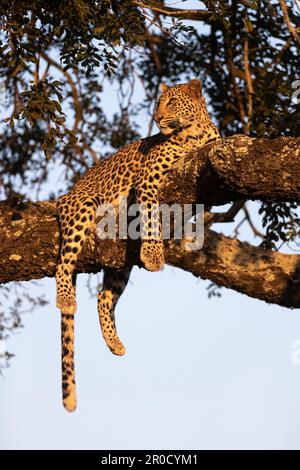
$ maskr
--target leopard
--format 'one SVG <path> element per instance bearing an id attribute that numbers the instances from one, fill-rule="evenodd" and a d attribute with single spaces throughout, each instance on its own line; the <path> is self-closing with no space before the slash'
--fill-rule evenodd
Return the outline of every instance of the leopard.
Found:
<path id="1" fill-rule="evenodd" d="M 134 193 L 134 199 L 140 207 L 141 232 L 140 257 L 141 265 L 149 271 L 156 272 L 164 267 L 164 249 L 159 211 L 159 190 L 172 166 L 187 153 L 203 146 L 220 138 L 220 132 L 209 116 L 200 80 L 193 79 L 187 82 L 169 86 L 165 83 L 161 84 L 161 94 L 156 104 L 154 118 L 159 130 L 157 134 L 135 141 L 125 146 L 109 157 L 100 161 L 86 172 L 69 191 L 57 199 L 57 209 L 61 240 L 59 260 L 56 269 L 57 306 L 61 313 L 62 391 L 63 404 L 67 411 L 74 411 L 77 405 L 74 364 L 74 317 L 77 309 L 76 298 L 76 262 L 90 234 L 94 230 L 97 210 L 102 204 L 111 204 L 116 207 L 121 197 L 128 197 Z M 118 336 L 115 321 L 115 308 L 120 297 L 124 291 L 129 279 L 132 266 L 125 266 L 123 270 L 104 269 L 102 288 L 98 295 L 98 313 L 102 334 L 107 345 L 114 354 L 121 356 L 125 353 L 125 348 Z"/>

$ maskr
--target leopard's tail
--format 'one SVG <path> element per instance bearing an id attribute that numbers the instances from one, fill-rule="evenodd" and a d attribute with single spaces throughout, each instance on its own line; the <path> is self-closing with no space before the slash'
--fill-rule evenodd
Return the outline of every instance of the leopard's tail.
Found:
<path id="1" fill-rule="evenodd" d="M 66 409 L 70 412 L 76 410 L 76 388 L 75 381 L 74 358 L 74 314 L 61 313 L 61 344 L 62 352 L 61 350 L 62 358 L 62 382 L 63 404 Z"/>

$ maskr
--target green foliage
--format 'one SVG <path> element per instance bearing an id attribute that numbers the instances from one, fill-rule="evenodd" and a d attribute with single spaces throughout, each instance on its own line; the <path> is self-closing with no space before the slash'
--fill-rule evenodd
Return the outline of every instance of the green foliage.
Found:
<path id="1" fill-rule="evenodd" d="M 283 242 L 289 242 L 299 238 L 300 232 L 300 218 L 297 209 L 297 204 L 293 202 L 278 203 L 274 202 L 275 203 L 263 203 L 259 211 L 262 216 L 262 224 L 266 229 L 266 236 L 262 243 L 262 246 L 269 249 L 277 249 L 279 241 Z"/>
<path id="2" fill-rule="evenodd" d="M 0 77 L 6 88 L 6 108 L 3 113 L 6 121 L 1 123 L 0 172 L 3 197 L 18 193 L 26 195 L 43 186 L 47 182 L 50 162 L 63 173 L 63 180 L 73 183 L 84 170 L 109 152 L 139 136 L 139 113 L 151 113 L 159 91 L 159 83 L 163 80 L 173 83 L 194 77 L 201 77 L 216 121 L 225 136 L 234 133 L 249 133 L 254 136 L 299 135 L 300 106 L 292 103 L 292 82 L 298 78 L 300 66 L 297 42 L 290 34 L 283 18 L 279 1 L 272 2 L 211 0 L 204 2 L 210 14 L 204 17 L 206 24 L 189 24 L 182 18 L 170 17 L 139 5 L 139 1 L 94 1 L 74 0 L 45 2 L 38 0 L 31 2 L 19 0 L 13 1 L 0 1 L 2 28 L 0 34 Z M 112 110 L 104 103 L 107 87 L 113 85 L 118 101 Z M 144 89 L 145 97 L 137 106 L 132 98 L 139 81 Z M 299 24 L 299 13 L 289 0 L 289 13 L 292 23 Z M 164 2 L 151 2 L 163 10 Z M 248 82 L 245 63 L 246 55 L 249 65 Z"/>
<path id="3" fill-rule="evenodd" d="M 5 121 L 7 125 L 2 125 L 0 149 L 3 153 L 0 162 L 0 174 L 2 186 L 2 196 L 8 197 L 17 193 L 25 195 L 33 189 L 41 188 L 48 178 L 47 160 L 53 160 L 65 172 L 65 176 L 71 183 L 89 166 L 95 162 L 95 151 L 90 146 L 96 143 L 109 144 L 107 136 L 112 128 L 111 123 L 103 111 L 100 100 L 103 79 L 108 78 L 114 73 L 118 65 L 118 56 L 123 48 L 135 47 L 143 44 L 145 19 L 139 10 L 129 1 L 68 1 L 64 2 L 22 1 L 0 1 L 1 20 L 0 47 L 1 60 L 0 67 L 0 80 L 5 82 L 7 108 L 10 112 Z M 72 127 L 67 123 L 66 114 L 70 115 L 70 107 L 74 114 L 74 121 Z M 136 136 L 136 132 L 131 130 L 128 122 L 130 136 Z M 122 132 L 126 139 L 126 127 L 122 127 Z"/>

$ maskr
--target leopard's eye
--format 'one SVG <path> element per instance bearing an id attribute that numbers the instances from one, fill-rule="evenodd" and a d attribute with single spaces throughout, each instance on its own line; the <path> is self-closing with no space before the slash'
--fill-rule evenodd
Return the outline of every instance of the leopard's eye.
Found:
<path id="1" fill-rule="evenodd" d="M 177 102 L 176 98 L 170 98 L 168 102 L 168 106 L 172 106 L 172 105 L 176 104 L 176 100 Z"/>

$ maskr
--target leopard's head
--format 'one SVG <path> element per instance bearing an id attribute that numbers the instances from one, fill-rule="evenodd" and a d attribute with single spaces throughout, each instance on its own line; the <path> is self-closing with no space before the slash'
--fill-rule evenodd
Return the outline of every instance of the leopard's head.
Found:
<path id="1" fill-rule="evenodd" d="M 163 134 L 168 135 L 188 128 L 194 125 L 199 118 L 202 108 L 206 111 L 205 101 L 202 95 L 202 85 L 200 80 L 193 79 L 187 83 L 169 87 L 165 84 L 160 85 L 162 93 L 158 101 L 154 117 L 157 124 Z"/>

